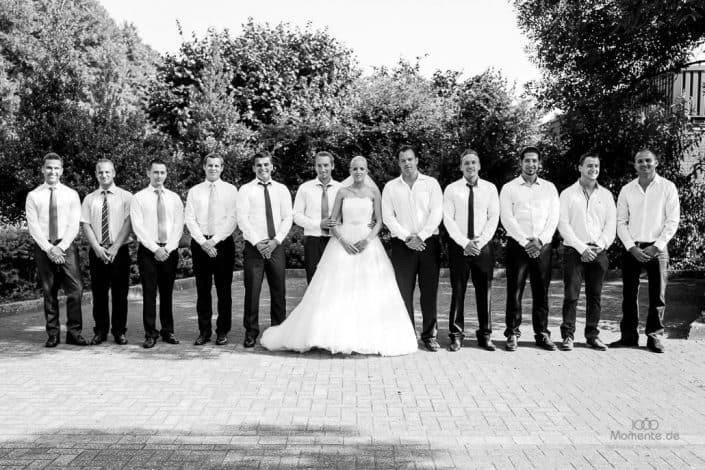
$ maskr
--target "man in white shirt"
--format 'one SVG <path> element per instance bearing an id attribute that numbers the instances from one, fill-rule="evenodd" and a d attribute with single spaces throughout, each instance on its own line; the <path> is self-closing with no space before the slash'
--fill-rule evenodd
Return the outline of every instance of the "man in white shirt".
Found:
<path id="1" fill-rule="evenodd" d="M 583 281 L 585 279 L 586 311 L 585 339 L 588 345 L 597 350 L 605 351 L 608 347 L 600 340 L 598 327 L 601 311 L 601 298 L 603 282 L 609 266 L 607 250 L 614 240 L 616 229 L 616 207 L 611 192 L 598 184 L 597 180 L 600 170 L 600 158 L 594 154 L 588 153 L 580 156 L 579 167 L 580 177 L 578 181 L 564 190 L 560 196 L 560 206 L 559 231 L 563 239 L 564 299 L 562 313 L 563 321 L 561 325 L 562 349 L 568 351 L 573 350 L 577 304 Z"/>
<path id="2" fill-rule="evenodd" d="M 647 347 L 651 352 L 664 353 L 662 338 L 664 329 L 663 320 L 668 272 L 668 255 L 667 244 L 677 231 L 680 215 L 680 206 L 677 188 L 673 183 L 657 174 L 658 158 L 651 150 L 643 149 L 635 154 L 634 165 L 639 177 L 625 185 L 619 193 L 617 205 L 617 233 L 625 248 L 622 258 L 623 290 L 622 319 L 620 323 L 621 338 L 609 346 L 616 347 L 638 347 L 639 308 L 638 303 L 639 279 L 642 269 L 646 270 L 649 287 L 649 305 L 645 331 L 647 338 Z"/>
<path id="3" fill-rule="evenodd" d="M 130 209 L 132 228 L 139 243 L 138 254 L 138 263 L 141 279 L 143 295 L 143 319 L 145 334 L 144 348 L 153 348 L 160 335 L 166 343 L 178 344 L 179 342 L 174 333 L 172 296 L 178 261 L 178 248 L 184 225 L 183 203 L 178 195 L 163 186 L 167 176 L 167 166 L 163 160 L 155 159 L 150 162 L 147 173 L 150 182 L 149 186 L 134 195 Z M 159 294 L 159 315 L 162 330 L 156 329 L 156 302 L 157 290 Z"/>
<path id="4" fill-rule="evenodd" d="M 435 178 L 422 174 L 418 170 L 418 159 L 413 148 L 409 146 L 402 146 L 398 153 L 398 162 L 402 174 L 386 184 L 382 193 L 382 219 L 392 235 L 391 246 L 391 258 L 398 286 L 413 325 L 414 323 L 413 294 L 418 276 L 421 309 L 423 320 L 421 338 L 427 350 L 434 352 L 440 348 L 437 339 L 437 295 L 440 266 L 440 246 L 438 236 L 438 228 L 443 216 L 443 195 L 439 184 Z"/>
<path id="5" fill-rule="evenodd" d="M 496 230 L 499 220 L 499 201 L 497 188 L 494 184 L 478 177 L 481 166 L 479 156 L 475 150 L 469 149 L 462 153 L 460 167 L 463 177 L 447 186 L 444 193 L 443 221 L 450 237 L 449 246 L 449 262 L 452 292 L 449 316 L 450 343 L 449 351 L 457 351 L 461 349 L 464 336 L 464 303 L 468 280 L 472 277 L 475 294 L 479 327 L 476 333 L 479 346 L 492 352 L 496 349 L 491 339 L 491 290 L 494 262 L 494 253 L 490 242 Z"/>
<path id="6" fill-rule="evenodd" d="M 243 323 L 245 330 L 244 348 L 254 347 L 259 333 L 259 301 L 263 277 L 266 275 L 270 293 L 270 318 L 272 326 L 280 324 L 286 318 L 286 296 L 285 273 L 286 263 L 285 250 L 282 243 L 291 228 L 293 220 L 291 195 L 286 186 L 271 179 L 274 168 L 272 157 L 267 153 L 257 153 L 252 158 L 253 168 L 256 178 L 240 188 L 238 203 L 238 212 L 239 224 L 245 240 L 243 268 L 245 295 Z"/>
<path id="7" fill-rule="evenodd" d="M 232 235 L 237 225 L 237 202 L 238 192 L 234 185 L 225 182 L 220 178 L 223 171 L 224 159 L 218 154 L 212 153 L 203 158 L 205 181 L 191 188 L 188 193 L 185 211 L 185 223 L 191 235 L 191 251 L 197 290 L 197 300 L 196 307 L 198 319 L 199 334 L 194 344 L 199 346 L 209 342 L 212 332 L 212 302 L 211 289 L 214 281 L 216 286 L 218 317 L 216 323 L 216 345 L 224 345 L 228 343 L 227 335 L 231 329 L 232 317 L 232 299 L 231 290 L 235 252 L 235 247 Z"/>
<path id="8" fill-rule="evenodd" d="M 330 229 L 337 223 L 330 218 L 336 195 L 342 184 L 332 179 L 331 174 L 334 168 L 334 158 L 332 154 L 326 151 L 315 154 L 315 169 L 317 178 L 304 182 L 299 188 L 296 195 L 293 208 L 293 221 L 304 229 L 304 255 L 307 283 L 310 283 L 320 259 L 330 238 Z"/>
<path id="9" fill-rule="evenodd" d="M 504 185 L 500 193 L 500 219 L 507 233 L 506 264 L 507 292 L 505 337 L 507 338 L 506 349 L 511 352 L 517 350 L 522 318 L 521 302 L 527 277 L 529 277 L 532 291 L 532 320 L 536 345 L 547 350 L 555 350 L 557 346 L 551 341 L 548 326 L 548 291 L 550 286 L 552 263 L 552 250 L 551 241 L 556 230 L 559 218 L 559 198 L 557 190 L 551 182 L 538 177 L 542 155 L 537 147 L 526 147 L 519 153 L 521 174 Z"/>
<path id="10" fill-rule="evenodd" d="M 56 347 L 60 342 L 60 331 L 58 293 L 59 288 L 63 287 L 67 297 L 67 328 L 66 343 L 85 347 L 88 343 L 81 334 L 82 326 L 82 313 L 81 309 L 82 287 L 78 253 L 73 242 L 79 231 L 79 223 L 81 212 L 80 200 L 77 192 L 59 182 L 63 172 L 63 160 L 57 153 L 47 153 L 43 159 L 42 171 L 44 183 L 30 192 L 26 199 L 26 216 L 29 232 L 35 243 L 35 259 L 44 297 L 44 308 L 48 338 L 45 347 Z"/>
<path id="11" fill-rule="evenodd" d="M 84 234 L 90 245 L 89 262 L 93 300 L 94 336 L 90 344 L 97 345 L 107 340 L 109 329 L 118 345 L 127 345 L 126 328 L 130 274 L 130 257 L 128 245 L 131 232 L 130 213 L 131 193 L 115 185 L 114 180 L 116 174 L 113 162 L 108 159 L 100 159 L 96 164 L 96 177 L 100 187 L 86 196 L 82 204 L 81 219 Z M 109 293 L 112 293 L 112 329 L 109 305 Z"/>

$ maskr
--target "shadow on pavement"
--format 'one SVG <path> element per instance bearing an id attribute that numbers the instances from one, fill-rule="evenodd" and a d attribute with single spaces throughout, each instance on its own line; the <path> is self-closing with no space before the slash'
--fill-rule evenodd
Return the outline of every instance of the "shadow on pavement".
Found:
<path id="1" fill-rule="evenodd" d="M 381 440 L 360 436 L 354 428 L 318 426 L 312 429 L 302 426 L 255 425 L 223 426 L 212 432 L 180 432 L 139 428 L 119 429 L 107 431 L 87 428 L 62 428 L 26 436 L 20 439 L 0 438 L 0 461 L 2 465 L 22 467 L 47 466 L 142 469 L 147 468 L 293 468 L 413 468 L 415 464 L 450 467 L 454 465 L 448 450 L 438 450 L 431 447 L 428 442 L 403 443 L 398 439 Z"/>

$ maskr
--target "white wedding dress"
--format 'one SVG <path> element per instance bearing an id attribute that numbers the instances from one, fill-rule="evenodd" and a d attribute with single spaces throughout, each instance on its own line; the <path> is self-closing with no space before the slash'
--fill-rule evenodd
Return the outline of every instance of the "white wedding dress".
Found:
<path id="1" fill-rule="evenodd" d="M 417 350 L 417 342 L 414 330 L 397 286 L 392 265 L 379 239 L 375 237 L 362 252 L 354 255 L 348 254 L 336 238 L 332 238 L 323 253 L 314 276 L 300 303 L 282 324 L 268 328 L 261 337 L 261 345 L 269 350 L 289 350 L 304 352 L 316 347 L 328 350 L 333 353 L 346 353 L 379 354 L 385 356 L 409 354 Z M 342 223 L 338 229 L 343 238 L 352 243 L 356 242 L 369 234 L 370 230 L 368 226 L 373 213 L 373 201 L 369 198 L 347 197 L 342 201 Z"/>

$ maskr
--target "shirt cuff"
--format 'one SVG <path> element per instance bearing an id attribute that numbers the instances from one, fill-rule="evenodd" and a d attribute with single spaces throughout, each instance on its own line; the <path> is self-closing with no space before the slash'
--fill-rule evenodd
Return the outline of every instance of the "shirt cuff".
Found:
<path id="1" fill-rule="evenodd" d="M 667 245 L 667 242 L 665 242 L 662 240 L 658 240 L 654 242 L 654 246 L 659 249 L 659 251 L 663 252 L 665 249 Z"/>

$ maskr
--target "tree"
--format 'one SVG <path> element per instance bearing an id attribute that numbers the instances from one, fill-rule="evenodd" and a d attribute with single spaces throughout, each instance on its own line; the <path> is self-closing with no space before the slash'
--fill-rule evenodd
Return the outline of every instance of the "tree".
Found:
<path id="1" fill-rule="evenodd" d="M 580 154 L 589 150 L 602 155 L 601 181 L 616 193 L 623 184 L 635 176 L 631 163 L 638 149 L 648 147 L 660 157 L 660 172 L 677 183 L 683 206 L 681 227 L 690 227 L 680 232 L 672 244 L 671 256 L 678 265 L 687 261 L 693 245 L 703 246 L 704 223 L 700 183 L 691 176 L 682 174 L 681 161 L 699 138 L 686 112 L 685 103 L 672 103 L 657 92 L 653 79 L 660 74 L 677 70 L 687 62 L 691 53 L 705 38 L 705 4 L 697 0 L 592 0 L 578 2 L 574 0 L 528 0 L 515 2 L 519 24 L 532 41 L 531 50 L 535 62 L 543 69 L 542 81 L 532 86 L 533 93 L 546 109 L 557 107 L 564 113 L 546 128 L 544 145 L 548 156 L 546 164 L 560 189 L 576 179 L 576 162 Z"/>
<path id="2" fill-rule="evenodd" d="M 104 9 L 94 0 L 57 1 L 47 0 L 28 2 L 0 0 L 0 94 L 2 131 L 0 135 L 0 213 L 13 221 L 21 217 L 26 193 L 38 182 L 38 170 L 43 153 L 53 150 L 65 157 L 64 179 L 84 194 L 94 183 L 94 162 L 99 156 L 112 157 L 117 166 L 145 158 L 144 145 L 149 125 L 141 107 L 148 79 L 153 73 L 157 55 L 142 44 L 131 26 L 118 27 L 107 15 Z"/>

